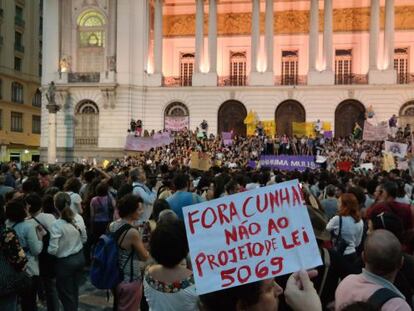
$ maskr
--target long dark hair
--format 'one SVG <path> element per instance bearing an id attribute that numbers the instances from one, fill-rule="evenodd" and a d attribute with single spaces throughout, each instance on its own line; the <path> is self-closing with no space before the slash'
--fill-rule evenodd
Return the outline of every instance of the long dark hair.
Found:
<path id="1" fill-rule="evenodd" d="M 63 192 L 59 192 L 55 194 L 54 199 L 54 203 L 56 208 L 60 213 L 60 218 L 64 220 L 69 223 L 73 223 L 75 215 L 71 208 L 70 209 L 71 201 L 70 197 L 67 193 Z"/>

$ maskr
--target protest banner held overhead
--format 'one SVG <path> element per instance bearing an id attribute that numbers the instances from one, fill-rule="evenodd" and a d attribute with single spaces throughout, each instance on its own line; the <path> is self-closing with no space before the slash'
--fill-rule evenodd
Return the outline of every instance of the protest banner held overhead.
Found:
<path id="1" fill-rule="evenodd" d="M 257 189 L 190 206 L 184 207 L 183 211 L 190 251 L 197 291 L 199 295 L 260 280 L 315 267 L 322 264 L 320 256 L 307 209 L 304 203 L 300 185 L 297 179 L 275 185 Z"/>
<path id="2" fill-rule="evenodd" d="M 189 117 L 187 116 L 166 116 L 165 119 L 165 129 L 171 131 L 181 131 L 187 128 L 189 128 Z"/>
<path id="3" fill-rule="evenodd" d="M 365 121 L 363 133 L 363 139 L 367 141 L 382 141 L 388 138 L 388 124 L 385 122 L 381 123 L 377 125 L 373 125 L 369 122 Z"/>
<path id="4" fill-rule="evenodd" d="M 390 153 L 394 156 L 396 157 L 403 158 L 407 155 L 408 145 L 403 143 L 393 142 L 389 141 L 385 141 L 385 145 L 384 146 L 385 152 Z"/>
<path id="5" fill-rule="evenodd" d="M 132 151 L 148 151 L 154 148 L 163 146 L 171 144 L 173 140 L 168 132 L 165 132 L 160 134 L 156 134 L 151 137 L 136 137 L 133 135 L 128 135 L 126 141 L 125 150 Z"/>
<path id="6" fill-rule="evenodd" d="M 315 169 L 319 168 L 319 164 L 315 163 L 315 156 L 296 156 L 282 155 L 278 156 L 270 155 L 261 155 L 259 163 L 260 167 L 267 167 L 273 169 L 285 170 L 292 171 L 296 170 L 300 171 L 304 171 L 307 169 Z M 250 161 L 248 165 L 252 168 L 256 168 L 256 162 Z"/>

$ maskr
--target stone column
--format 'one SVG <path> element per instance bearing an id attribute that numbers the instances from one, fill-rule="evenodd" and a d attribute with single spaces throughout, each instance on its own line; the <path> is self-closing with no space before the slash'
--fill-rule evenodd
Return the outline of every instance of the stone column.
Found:
<path id="1" fill-rule="evenodd" d="M 394 19 L 395 21 L 394 12 L 394 0 L 386 0 L 385 7 L 385 18 L 384 41 L 384 70 L 394 70 Z"/>
<path id="2" fill-rule="evenodd" d="M 59 66 L 59 41 L 59 31 L 56 30 L 59 24 L 59 4 L 57 0 L 44 0 L 44 12 L 43 16 L 44 20 L 43 29 L 43 38 L 48 38 L 43 41 L 43 54 L 44 60 L 43 65 L 42 84 L 45 85 L 56 79 Z"/>
<path id="3" fill-rule="evenodd" d="M 209 59 L 209 72 L 212 74 L 217 74 L 217 4 L 216 0 L 209 0 L 209 14 L 208 37 Z"/>
<path id="4" fill-rule="evenodd" d="M 47 159 L 49 164 L 56 164 L 57 142 L 57 129 L 56 114 L 60 108 L 56 103 L 55 99 L 56 95 L 56 87 L 53 80 L 49 85 L 45 96 L 48 102 L 46 108 L 48 111 L 48 127 L 49 131 L 48 134 Z"/>
<path id="5" fill-rule="evenodd" d="M 326 71 L 331 72 L 333 71 L 333 65 L 332 67 L 333 61 L 333 15 L 332 0 L 324 0 L 324 23 L 323 46 L 323 58 L 326 66 L 325 69 Z"/>
<path id="6" fill-rule="evenodd" d="M 162 77 L 163 73 L 162 69 L 163 57 L 163 0 L 155 0 L 154 9 L 154 33 L 153 56 L 153 64 L 154 70 L 153 74 L 147 75 L 146 80 L 148 86 L 162 86 Z"/>
<path id="7" fill-rule="evenodd" d="M 196 74 L 201 72 L 201 68 L 200 68 L 203 60 L 204 48 L 204 35 L 203 31 L 204 25 L 204 0 L 196 0 L 196 23 L 195 46 L 195 66 L 194 70 Z"/>
<path id="8" fill-rule="evenodd" d="M 204 0 L 196 0 L 196 48 L 195 71 L 193 75 L 192 84 L 194 86 L 217 86 L 217 5 L 216 0 L 209 0 L 208 37 L 208 50 L 209 68 L 208 72 L 201 72 L 200 65 L 204 65 L 203 69 L 207 71 L 207 64 L 202 64 L 205 60 L 204 55 Z"/>
<path id="9" fill-rule="evenodd" d="M 162 71 L 163 41 L 163 0 L 155 0 L 155 4 L 154 25 L 154 74 L 162 75 Z"/>
<path id="10" fill-rule="evenodd" d="M 316 63 L 318 58 L 319 26 L 319 4 L 318 0 L 311 0 L 310 14 L 309 37 L 309 71 L 316 71 Z"/>
<path id="11" fill-rule="evenodd" d="M 386 0 L 385 5 L 385 18 L 384 41 L 383 57 L 379 63 L 380 67 L 378 69 L 378 39 L 380 31 L 379 21 L 380 11 L 380 4 L 379 0 L 371 0 L 371 13 L 370 36 L 370 49 L 369 53 L 370 59 L 370 66 L 368 74 L 368 78 L 369 84 L 395 84 L 397 80 L 397 75 L 394 69 L 393 58 L 394 60 L 394 0 Z"/>
<path id="12" fill-rule="evenodd" d="M 252 0 L 252 5 L 251 38 L 251 73 L 257 72 L 257 68 L 258 54 L 260 43 L 260 24 L 259 26 L 260 18 L 260 0 Z"/>
<path id="13" fill-rule="evenodd" d="M 266 0 L 265 26 L 265 39 L 266 53 L 266 57 L 267 63 L 266 72 L 270 72 L 273 77 L 273 61 L 274 57 L 273 53 L 274 41 L 274 0 Z"/>
<path id="14" fill-rule="evenodd" d="M 374 70 L 374 71 L 378 70 L 378 43 L 380 27 L 380 0 L 371 0 L 370 21 L 369 47 L 369 71 Z"/>

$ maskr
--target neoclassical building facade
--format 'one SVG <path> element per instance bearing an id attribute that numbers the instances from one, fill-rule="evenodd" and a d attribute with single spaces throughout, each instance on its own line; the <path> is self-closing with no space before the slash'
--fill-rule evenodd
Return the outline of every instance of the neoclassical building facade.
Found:
<path id="1" fill-rule="evenodd" d="M 414 0 L 198 0 L 44 0 L 43 89 L 52 81 L 56 83 L 58 104 L 63 108 L 57 113 L 57 157 L 59 162 L 86 157 L 99 160 L 123 156 L 125 140 L 131 119 L 141 119 L 145 130 L 158 130 L 173 126 L 185 126 L 194 130 L 205 118 L 212 134 L 233 130 L 243 135 L 246 130 L 243 121 L 249 110 L 254 110 L 261 120 L 275 120 L 278 134 L 292 134 L 291 122 L 329 121 L 336 136 L 349 135 L 356 122 L 363 124 L 365 112 L 369 108 L 375 111 L 373 122 L 385 121 L 393 114 L 399 115 L 401 126 L 414 121 Z M 41 148 L 44 160 L 49 143 L 48 111 L 43 104 Z"/>

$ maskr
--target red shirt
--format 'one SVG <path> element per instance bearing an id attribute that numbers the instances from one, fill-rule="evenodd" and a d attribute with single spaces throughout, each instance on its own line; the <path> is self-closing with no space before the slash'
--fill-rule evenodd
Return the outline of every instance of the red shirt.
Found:
<path id="1" fill-rule="evenodd" d="M 393 202 L 386 203 L 382 202 L 374 204 L 374 205 L 367 209 L 366 215 L 367 219 L 368 219 L 383 212 L 387 212 L 392 213 L 399 217 L 403 225 L 405 230 L 411 229 L 413 226 L 411 207 L 409 204 L 401 203 L 393 201 Z"/>

